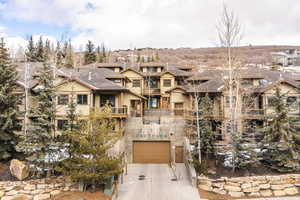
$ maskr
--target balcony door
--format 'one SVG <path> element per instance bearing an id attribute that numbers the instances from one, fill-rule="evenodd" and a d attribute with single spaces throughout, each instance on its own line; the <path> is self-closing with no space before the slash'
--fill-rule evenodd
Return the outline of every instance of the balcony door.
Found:
<path id="1" fill-rule="evenodd" d="M 112 107 L 116 107 L 116 102 L 115 102 L 116 100 L 115 95 L 101 95 L 100 98 L 100 106 L 102 107 L 106 105 L 107 104 Z"/>

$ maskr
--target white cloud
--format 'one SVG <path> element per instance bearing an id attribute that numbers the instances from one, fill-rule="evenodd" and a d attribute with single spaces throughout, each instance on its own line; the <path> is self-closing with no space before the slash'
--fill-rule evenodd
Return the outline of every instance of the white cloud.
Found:
<path id="1" fill-rule="evenodd" d="M 15 18 L 19 20 L 32 21 L 61 26 L 66 25 L 70 26 L 78 35 L 72 38 L 77 47 L 81 44 L 85 44 L 88 39 L 92 40 L 97 43 L 105 42 L 110 47 L 116 49 L 116 48 L 143 47 L 147 46 L 156 47 L 176 47 L 189 46 L 193 47 L 212 46 L 216 44 L 216 36 L 215 25 L 221 11 L 223 1 L 217 0 L 130 0 L 15 0 L 10 0 L 5 4 L 0 6 L 5 11 L 3 15 L 7 18 Z M 293 0 L 254 0 L 250 1 L 232 0 L 224 0 L 238 15 L 245 30 L 244 44 L 300 44 L 300 38 L 298 37 L 300 29 L 297 25 L 300 19 L 300 2 Z"/>

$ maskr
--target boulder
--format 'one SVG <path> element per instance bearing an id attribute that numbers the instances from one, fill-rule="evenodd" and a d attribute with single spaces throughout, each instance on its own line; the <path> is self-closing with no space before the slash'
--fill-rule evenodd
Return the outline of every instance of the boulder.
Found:
<path id="1" fill-rule="evenodd" d="M 199 189 L 207 191 L 212 191 L 212 187 L 210 186 L 200 184 L 199 186 L 198 184 Z"/>
<path id="2" fill-rule="evenodd" d="M 61 191 L 59 190 L 55 190 L 51 192 L 50 193 L 51 196 L 55 196 L 61 193 Z"/>
<path id="3" fill-rule="evenodd" d="M 262 189 L 269 189 L 271 187 L 269 183 L 265 184 L 263 184 L 259 185 L 259 188 Z"/>
<path id="4" fill-rule="evenodd" d="M 215 188 L 211 191 L 217 194 L 219 194 L 224 195 L 228 193 L 225 191 L 225 190 L 217 188 Z"/>
<path id="5" fill-rule="evenodd" d="M 18 191 L 16 190 L 12 190 L 7 192 L 6 191 L 6 196 L 13 196 L 18 194 Z"/>
<path id="6" fill-rule="evenodd" d="M 36 189 L 36 185 L 32 184 L 28 184 L 30 185 L 25 185 L 24 190 L 29 191 L 35 190 Z"/>
<path id="7" fill-rule="evenodd" d="M 4 191 L 0 191 L 0 200 L 1 198 L 2 197 L 3 197 L 5 193 Z"/>
<path id="8" fill-rule="evenodd" d="M 36 195 L 34 198 L 34 200 L 46 200 L 50 199 L 50 194 L 39 194 L 41 195 Z"/>
<path id="9" fill-rule="evenodd" d="M 224 187 L 224 183 L 220 182 L 215 182 L 217 183 L 212 183 L 212 185 L 213 187 L 222 188 Z"/>
<path id="10" fill-rule="evenodd" d="M 24 163 L 16 159 L 12 159 L 14 160 L 11 160 L 10 165 L 10 171 L 12 175 L 13 176 L 17 178 L 19 180 L 23 180 L 29 176 L 29 170 L 28 166 Z"/>
<path id="11" fill-rule="evenodd" d="M 236 186 L 225 185 L 224 188 L 225 189 L 230 192 L 240 192 L 241 190 L 241 188 Z"/>
<path id="12" fill-rule="evenodd" d="M 243 192 L 249 193 L 258 192 L 260 191 L 260 188 L 258 187 L 250 187 L 252 188 L 247 188 L 243 189 Z"/>
<path id="13" fill-rule="evenodd" d="M 240 185 L 240 183 L 232 182 L 226 182 L 226 185 L 239 187 Z"/>
<path id="14" fill-rule="evenodd" d="M 16 196 L 7 196 L 2 198 L 1 200 L 31 200 L 32 198 L 33 197 L 23 195 L 20 195 Z"/>
<path id="15" fill-rule="evenodd" d="M 274 195 L 275 196 L 285 196 L 286 194 L 284 190 L 275 190 L 273 191 Z"/>
<path id="16" fill-rule="evenodd" d="M 250 197 L 259 197 L 260 195 L 260 193 L 258 192 L 253 192 L 247 195 Z"/>
<path id="17" fill-rule="evenodd" d="M 250 183 L 245 183 L 241 185 L 242 190 L 243 189 L 250 188 L 252 187 L 252 184 Z"/>
<path id="18" fill-rule="evenodd" d="M 260 192 L 261 196 L 265 197 L 272 196 L 273 195 L 272 191 L 268 189 L 269 190 L 260 190 Z"/>
<path id="19" fill-rule="evenodd" d="M 271 185 L 271 189 L 274 190 L 282 190 L 286 187 L 283 185 Z"/>
<path id="20" fill-rule="evenodd" d="M 242 192 L 229 192 L 228 194 L 233 197 L 238 197 L 236 198 L 240 197 L 243 197 L 245 194 Z"/>
<path id="21" fill-rule="evenodd" d="M 284 189 L 284 192 L 288 195 L 294 195 L 298 194 L 298 189 L 295 187 L 292 187 Z"/>

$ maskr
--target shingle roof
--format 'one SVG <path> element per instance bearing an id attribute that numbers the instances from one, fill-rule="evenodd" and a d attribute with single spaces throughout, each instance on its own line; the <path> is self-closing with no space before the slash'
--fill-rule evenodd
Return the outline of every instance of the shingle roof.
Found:
<path id="1" fill-rule="evenodd" d="M 107 78 L 111 78 L 126 77 L 112 71 L 108 69 L 100 68 L 93 68 L 75 69 L 71 69 L 64 68 L 59 70 L 64 73 L 67 77 L 74 78 L 85 83 L 89 85 L 95 90 L 112 90 L 127 91 L 129 90 L 125 88 L 121 86 L 120 86 L 109 80 L 107 80 Z"/>

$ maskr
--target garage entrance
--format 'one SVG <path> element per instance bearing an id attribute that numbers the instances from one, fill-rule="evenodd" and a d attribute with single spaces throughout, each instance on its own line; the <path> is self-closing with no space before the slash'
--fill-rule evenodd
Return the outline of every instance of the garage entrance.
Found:
<path id="1" fill-rule="evenodd" d="M 137 141 L 133 142 L 133 162 L 136 163 L 170 163 L 171 159 L 170 152 L 170 142 L 166 141 L 154 141 L 156 142 L 150 141 Z"/>

